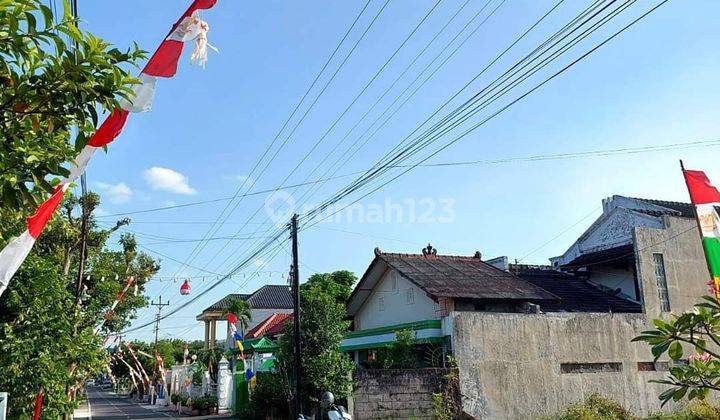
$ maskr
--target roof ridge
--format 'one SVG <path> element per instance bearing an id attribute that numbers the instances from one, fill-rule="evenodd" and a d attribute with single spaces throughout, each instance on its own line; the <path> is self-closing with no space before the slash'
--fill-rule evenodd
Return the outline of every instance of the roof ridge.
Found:
<path id="1" fill-rule="evenodd" d="M 446 258 L 455 259 L 462 259 L 475 260 L 482 261 L 473 255 L 468 256 L 466 255 L 439 254 L 430 256 L 426 256 L 422 254 L 398 253 L 381 252 L 380 256 L 410 257 L 414 257 L 431 260 L 432 259 Z"/>
<path id="2" fill-rule="evenodd" d="M 692 205 L 691 203 L 685 202 L 657 199 L 646 198 L 636 197 L 629 197 L 627 198 L 634 199 L 644 201 L 648 201 L 656 203 L 681 204 L 679 205 Z"/>

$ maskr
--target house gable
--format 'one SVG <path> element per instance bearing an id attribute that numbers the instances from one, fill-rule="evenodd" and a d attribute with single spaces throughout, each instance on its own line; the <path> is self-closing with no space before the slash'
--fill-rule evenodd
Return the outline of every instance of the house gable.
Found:
<path id="1" fill-rule="evenodd" d="M 441 318 L 439 305 L 430 298 L 423 290 L 391 268 L 387 268 L 379 277 L 372 290 L 356 312 L 354 318 L 355 329 L 360 330 Z"/>

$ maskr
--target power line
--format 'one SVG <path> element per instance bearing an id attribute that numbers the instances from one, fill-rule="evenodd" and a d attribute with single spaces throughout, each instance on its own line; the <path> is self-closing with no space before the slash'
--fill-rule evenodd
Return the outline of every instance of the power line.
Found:
<path id="1" fill-rule="evenodd" d="M 429 155 L 394 177 L 380 185 L 353 202 L 354 203 L 384 186 L 418 166 L 461 139 L 485 123 L 506 110 L 513 105 L 534 92 L 603 46 L 667 2 L 665 0 L 641 15 L 594 47 L 538 84 L 465 131 Z M 373 178 L 367 177 L 363 177 L 344 190 L 329 199 L 321 206 L 317 207 L 306 215 L 306 219 L 311 219 L 329 205 L 341 199 L 356 190 L 364 184 L 368 183 Z M 626 2 L 577 37 L 564 47 L 560 48 L 561 53 L 567 51 L 567 45 L 573 46 L 590 33 L 608 21 L 608 17 L 612 18 L 635 2 Z M 379 168 L 375 173 L 398 161 L 398 157 L 407 152 L 409 148 L 405 148 L 401 153 Z M 527 71 L 522 77 L 528 78 Z M 426 142 L 424 147 L 430 144 Z"/>
<path id="2" fill-rule="evenodd" d="M 326 169 L 322 176 L 324 179 L 331 170 L 333 176 L 369 141 L 373 138 L 375 133 L 395 115 L 399 108 L 369 137 L 351 153 L 350 152 L 357 144 L 372 128 L 397 102 L 427 70 L 464 31 L 471 23 L 477 19 L 493 0 L 488 0 L 480 9 L 465 25 L 441 50 L 435 57 L 395 99 L 367 129 Z M 455 18 L 465 8 L 466 2 L 456 12 L 416 56 L 412 61 L 379 98 L 337 144 L 321 161 L 325 162 L 330 156 L 350 135 L 389 92 Z M 502 0 L 477 26 L 451 54 L 448 59 L 478 30 L 485 24 L 506 1 Z M 308 189 L 299 200 L 305 202 L 319 190 L 326 182 L 322 182 L 314 188 Z M 319 165 L 306 177 L 306 181 L 320 166 Z M 411 98 L 408 97 L 401 107 Z M 435 71 L 445 64 L 446 60 Z M 344 161 L 340 163 L 344 156 Z"/>
<path id="3" fill-rule="evenodd" d="M 442 0 L 437 0 L 410 32 L 390 56 L 356 95 L 329 127 L 325 131 L 322 136 L 318 138 L 310 149 L 284 178 L 281 185 L 284 185 L 288 180 L 299 168 L 324 140 L 340 121 L 374 82 L 398 53 L 407 43 L 435 10 Z M 233 255 L 231 252 L 220 264 L 221 268 Z M 263 208 L 261 204 L 248 220 L 252 220 L 257 213 Z M 293 135 L 299 124 L 299 122 L 293 129 L 287 137 L 286 142 Z M 213 261 L 218 254 L 216 254 L 204 265 L 207 266 Z M 357 42 L 351 52 L 357 47 Z M 383 8 L 387 5 L 387 1 Z"/>
<path id="4" fill-rule="evenodd" d="M 250 189 L 257 183 L 257 179 L 263 175 L 271 163 L 283 148 L 299 125 L 305 118 L 332 81 L 343 67 L 356 48 L 385 9 L 389 2 L 388 0 L 377 13 L 365 30 L 322 89 L 307 109 L 293 129 L 273 155 L 264 166 L 259 175 L 254 178 L 249 188 Z M 283 125 L 271 143 L 257 162 L 241 187 L 237 190 L 235 195 L 239 194 L 247 180 L 253 177 L 254 172 L 275 143 L 304 100 L 312 89 L 317 81 L 348 36 L 364 12 L 371 0 L 369 0 L 353 22 L 325 64 Z M 214 231 L 215 224 L 208 230 L 207 235 L 211 235 L 218 231 L 220 228 L 237 208 L 242 200 L 242 196 Z M 200 242 L 193 250 L 188 258 L 188 262 L 192 262 L 207 244 Z M 228 203 L 216 220 L 219 222 L 231 204 Z"/>
<path id="5" fill-rule="evenodd" d="M 454 161 L 448 162 L 424 163 L 416 166 L 423 167 L 483 166 L 521 162 L 529 162 L 611 156 L 661 152 L 665 151 L 720 146 L 720 140 L 704 140 L 657 145 L 651 145 L 626 148 L 603 149 L 566 153 L 532 155 L 484 160 Z M 122 216 L 155 212 L 208 204 L 226 200 L 231 200 L 232 196 L 186 203 L 170 206 L 164 206 L 133 211 L 94 216 L 96 218 L 102 218 Z M 302 185 L 310 185 L 332 179 L 339 179 L 364 173 L 367 171 L 356 171 L 337 176 L 289 186 L 284 188 L 279 187 L 250 193 L 246 195 L 257 195 L 280 191 Z M 142 221 L 133 220 L 132 224 L 212 224 L 212 221 Z M 271 222 L 229 222 L 225 224 L 234 224 L 275 225 Z M 412 165 L 393 165 L 392 168 L 406 168 Z"/>

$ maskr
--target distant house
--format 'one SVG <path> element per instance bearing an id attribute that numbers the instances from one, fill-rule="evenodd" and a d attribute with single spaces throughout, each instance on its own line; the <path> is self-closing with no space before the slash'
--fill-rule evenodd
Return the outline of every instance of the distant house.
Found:
<path id="1" fill-rule="evenodd" d="M 614 196 L 603 201 L 603 214 L 561 255 L 545 266 L 509 264 L 507 256 L 483 261 L 479 252 L 472 256 L 441 255 L 429 245 L 421 254 L 386 253 L 376 249 L 374 258 L 354 290 L 348 304 L 348 315 L 353 319 L 353 330 L 344 337 L 342 348 L 353 355 L 360 367 L 366 365 L 377 349 L 387 346 L 401 329 L 414 330 L 418 352 L 436 345 L 453 354 L 458 365 L 463 411 L 475 418 L 497 418 L 520 419 L 551 415 L 596 391 L 612 398 L 642 416 L 660 409 L 658 396 L 665 388 L 649 381 L 664 378 L 672 362 L 666 359 L 656 362 L 647 345 L 630 341 L 651 325 L 652 319 L 688 310 L 706 294 L 709 276 L 691 205 L 682 203 Z"/>
<path id="2" fill-rule="evenodd" d="M 251 294 L 229 294 L 204 310 L 195 319 L 205 322 L 205 348 L 214 348 L 216 344 L 216 321 L 227 322 L 223 314 L 230 306 L 231 302 L 236 299 L 246 300 L 251 306 L 252 318 L 246 330 L 251 331 L 274 314 L 292 313 L 292 297 L 289 286 L 283 285 L 264 285 Z M 234 344 L 227 324 L 226 331 L 225 348 L 232 348 Z"/>

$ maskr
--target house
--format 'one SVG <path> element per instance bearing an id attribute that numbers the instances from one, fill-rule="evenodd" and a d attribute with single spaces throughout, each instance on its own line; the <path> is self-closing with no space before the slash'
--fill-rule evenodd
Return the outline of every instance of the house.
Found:
<path id="1" fill-rule="evenodd" d="M 348 301 L 348 314 L 353 320 L 354 331 L 346 335 L 342 345 L 343 350 L 353 352 L 357 362 L 365 362 L 371 353 L 362 350 L 381 348 L 394 340 L 394 332 L 401 329 L 413 329 L 420 344 L 436 343 L 447 347 L 450 333 L 443 321 L 454 311 L 523 312 L 532 304 L 542 304 L 559 301 L 558 297 L 547 291 L 508 272 L 482 261 L 478 252 L 473 256 L 456 256 L 438 255 L 435 249 L 430 244 L 421 254 L 405 254 L 385 253 L 376 248 L 375 257 L 356 286 Z"/>
<path id="2" fill-rule="evenodd" d="M 247 330 L 251 331 L 270 317 L 276 314 L 286 314 L 292 312 L 293 304 L 290 288 L 286 285 L 264 285 L 251 294 L 230 294 L 208 307 L 199 314 L 196 319 L 205 323 L 205 348 L 214 348 L 216 344 L 216 321 L 227 322 L 225 312 L 230 306 L 231 302 L 237 299 L 244 300 L 250 304 L 252 315 Z M 234 346 L 230 328 L 227 324 L 226 331 L 225 347 L 230 349 Z"/>
<path id="3" fill-rule="evenodd" d="M 627 197 L 616 195 L 602 201 L 603 213 L 568 249 L 563 255 L 551 259 L 552 266 L 563 271 L 582 275 L 589 282 L 625 298 L 642 304 L 643 310 L 649 317 L 656 317 L 672 311 L 679 312 L 691 307 L 701 295 L 707 292 L 706 284 L 709 277 L 695 219 L 695 211 L 691 204 L 685 203 Z"/>
<path id="4" fill-rule="evenodd" d="M 655 361 L 647 345 L 630 341 L 651 325 L 653 319 L 688 310 L 706 294 L 709 276 L 691 205 L 683 203 L 615 196 L 603 200 L 603 214 L 560 256 L 551 259 L 551 266 L 509 264 L 507 256 L 484 261 L 479 252 L 472 256 L 443 256 L 429 245 L 421 254 L 394 254 L 376 250 L 373 259 L 351 295 L 347 310 L 355 328 L 343 339 L 343 348 L 352 354 L 362 368 L 376 350 L 392 342 L 398 329 L 414 330 L 418 351 L 437 345 L 454 355 L 458 368 L 463 410 L 472 417 L 483 419 L 523 419 L 551 415 L 597 391 L 643 416 L 660 409 L 658 397 L 664 386 L 649 381 L 663 379 L 672 363 L 668 360 Z"/>

